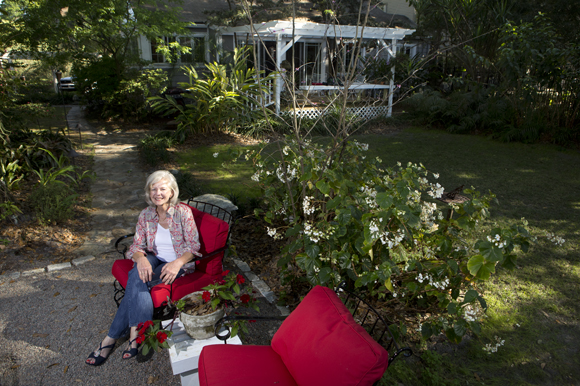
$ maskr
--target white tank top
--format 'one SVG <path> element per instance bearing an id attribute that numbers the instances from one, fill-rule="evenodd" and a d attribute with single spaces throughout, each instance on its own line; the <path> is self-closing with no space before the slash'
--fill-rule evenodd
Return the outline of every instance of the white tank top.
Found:
<path id="1" fill-rule="evenodd" d="M 170 233 L 169 229 L 164 228 L 158 224 L 157 230 L 155 238 L 155 244 L 157 251 L 157 258 L 164 262 L 170 262 L 176 260 L 177 258 L 172 242 Z"/>

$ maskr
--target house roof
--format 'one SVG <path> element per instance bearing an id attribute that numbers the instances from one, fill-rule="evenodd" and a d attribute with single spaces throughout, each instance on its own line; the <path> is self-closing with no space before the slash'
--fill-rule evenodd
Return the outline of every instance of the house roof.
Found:
<path id="1" fill-rule="evenodd" d="M 180 20 L 201 24 L 206 24 L 211 15 L 220 12 L 226 12 L 230 11 L 230 3 L 226 0 L 184 0 L 181 6 L 183 10 L 180 15 Z M 370 10 L 369 17 L 369 25 L 382 26 L 382 27 L 393 26 L 402 26 L 408 28 L 415 28 L 416 24 L 404 15 L 390 14 L 383 12 L 379 7 L 374 7 Z M 298 20 L 314 22 L 323 22 L 323 13 L 315 4 L 308 0 L 296 0 L 297 5 L 296 10 Z M 259 11 L 255 21 L 282 20 L 291 20 L 288 16 L 282 16 L 283 11 L 280 12 L 273 8 Z M 231 3 L 234 10 L 237 7 L 233 1 Z M 282 4 L 279 8 L 290 5 L 288 4 Z"/>
<path id="2" fill-rule="evenodd" d="M 293 26 L 292 22 L 288 21 L 272 21 L 258 24 L 235 27 L 224 28 L 220 28 L 221 35 L 240 34 L 250 34 L 255 33 L 264 37 L 280 35 L 288 37 L 293 35 L 305 38 L 327 37 L 351 39 L 355 38 L 376 39 L 388 40 L 393 39 L 400 40 L 416 31 L 411 29 L 395 28 L 365 27 L 363 30 L 361 27 L 353 26 L 324 24 L 296 21 Z"/>

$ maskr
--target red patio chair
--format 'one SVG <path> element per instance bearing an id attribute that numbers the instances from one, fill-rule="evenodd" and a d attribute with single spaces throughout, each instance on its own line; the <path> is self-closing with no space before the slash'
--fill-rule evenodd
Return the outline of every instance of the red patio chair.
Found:
<path id="1" fill-rule="evenodd" d="M 151 291 L 154 307 L 158 309 L 166 305 L 168 296 L 172 301 L 178 300 L 184 296 L 199 290 L 221 278 L 223 269 L 223 259 L 229 236 L 230 226 L 233 219 L 231 213 L 213 204 L 196 201 L 189 199 L 188 205 L 192 211 L 199 235 L 201 257 L 196 257 L 196 270 L 192 273 L 186 274 L 176 279 L 171 285 L 159 284 L 153 287 Z M 124 258 L 114 261 L 112 268 L 112 273 L 116 280 L 114 284 L 115 288 L 114 299 L 118 307 L 124 295 L 125 288 L 128 278 L 128 274 L 134 264 L 133 260 Z M 118 239 L 115 244 L 116 250 L 124 256 L 128 248 L 128 244 L 121 243 L 135 234 L 131 234 Z"/>
<path id="2" fill-rule="evenodd" d="M 272 339 L 271 346 L 241 345 L 210 345 L 203 348 L 199 360 L 199 380 L 201 386 L 264 386 L 268 385 L 285 386 L 350 386 L 354 385 L 363 386 L 377 384 L 390 363 L 402 352 L 406 356 L 413 355 L 410 348 L 400 349 L 385 321 L 372 307 L 358 297 L 349 293 L 346 302 L 352 309 L 353 315 L 334 291 L 325 287 L 315 286 L 295 310 L 288 316 Z M 390 342 L 386 349 L 374 340 L 366 329 L 356 322 L 353 313 L 363 326 L 369 320 L 373 331 L 378 324 L 383 324 L 378 342 L 388 335 Z M 390 359 L 387 351 L 393 343 L 396 349 Z M 223 319 L 258 319 L 254 317 L 241 317 L 231 316 Z M 217 322 L 216 331 L 221 327 L 221 323 Z M 221 339 L 229 337 L 229 332 Z"/>

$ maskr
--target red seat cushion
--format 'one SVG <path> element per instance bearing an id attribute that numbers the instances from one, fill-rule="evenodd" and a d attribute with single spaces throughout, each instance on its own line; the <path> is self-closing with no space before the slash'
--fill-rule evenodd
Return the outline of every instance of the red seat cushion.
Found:
<path id="1" fill-rule="evenodd" d="M 116 280 L 120 283 L 123 288 L 126 288 L 127 281 L 128 279 L 128 275 L 129 271 L 133 268 L 134 263 L 132 259 L 119 259 L 114 262 L 112 268 L 112 273 Z"/>
<path id="2" fill-rule="evenodd" d="M 280 357 L 270 346 L 234 345 L 221 345 L 210 345 L 203 348 L 199 360 L 199 376 L 200 386 L 298 386 L 284 365 Z"/>
<path id="3" fill-rule="evenodd" d="M 388 365 L 388 352 L 373 339 L 355 320 L 334 291 L 325 287 L 315 286 L 300 304 L 283 323 L 273 338 L 272 347 L 279 355 L 295 381 L 302 386 L 345 385 L 371 385 L 382 377 Z"/>
<path id="4" fill-rule="evenodd" d="M 199 252 L 204 255 L 209 254 L 225 246 L 227 242 L 229 228 L 228 223 L 202 211 L 190 206 L 198 230 L 201 247 Z M 211 275 L 219 275 L 222 271 L 222 263 L 224 251 L 209 258 L 197 262 L 196 270 L 205 272 Z"/>

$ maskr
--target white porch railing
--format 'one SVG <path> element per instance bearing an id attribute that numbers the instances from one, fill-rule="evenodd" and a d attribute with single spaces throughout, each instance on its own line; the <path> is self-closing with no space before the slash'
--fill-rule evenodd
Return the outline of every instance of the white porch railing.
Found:
<path id="1" fill-rule="evenodd" d="M 250 102 L 246 105 L 252 110 L 259 109 L 263 105 L 267 107 L 275 103 L 274 96 L 274 88 L 272 79 L 266 80 L 262 79 L 261 81 L 265 89 L 261 94 L 261 96 L 252 96 L 250 99 L 256 103 Z"/>
<path id="2" fill-rule="evenodd" d="M 375 118 L 379 116 L 388 116 L 388 106 L 365 106 L 361 107 L 347 107 L 346 110 L 347 114 L 355 115 L 360 119 L 365 120 L 369 120 Z M 302 108 L 294 110 L 294 114 L 295 114 L 300 118 L 306 117 L 307 118 L 315 119 L 319 117 L 325 113 L 325 108 L 310 107 L 312 108 Z M 292 114 L 292 109 L 287 112 Z"/>

